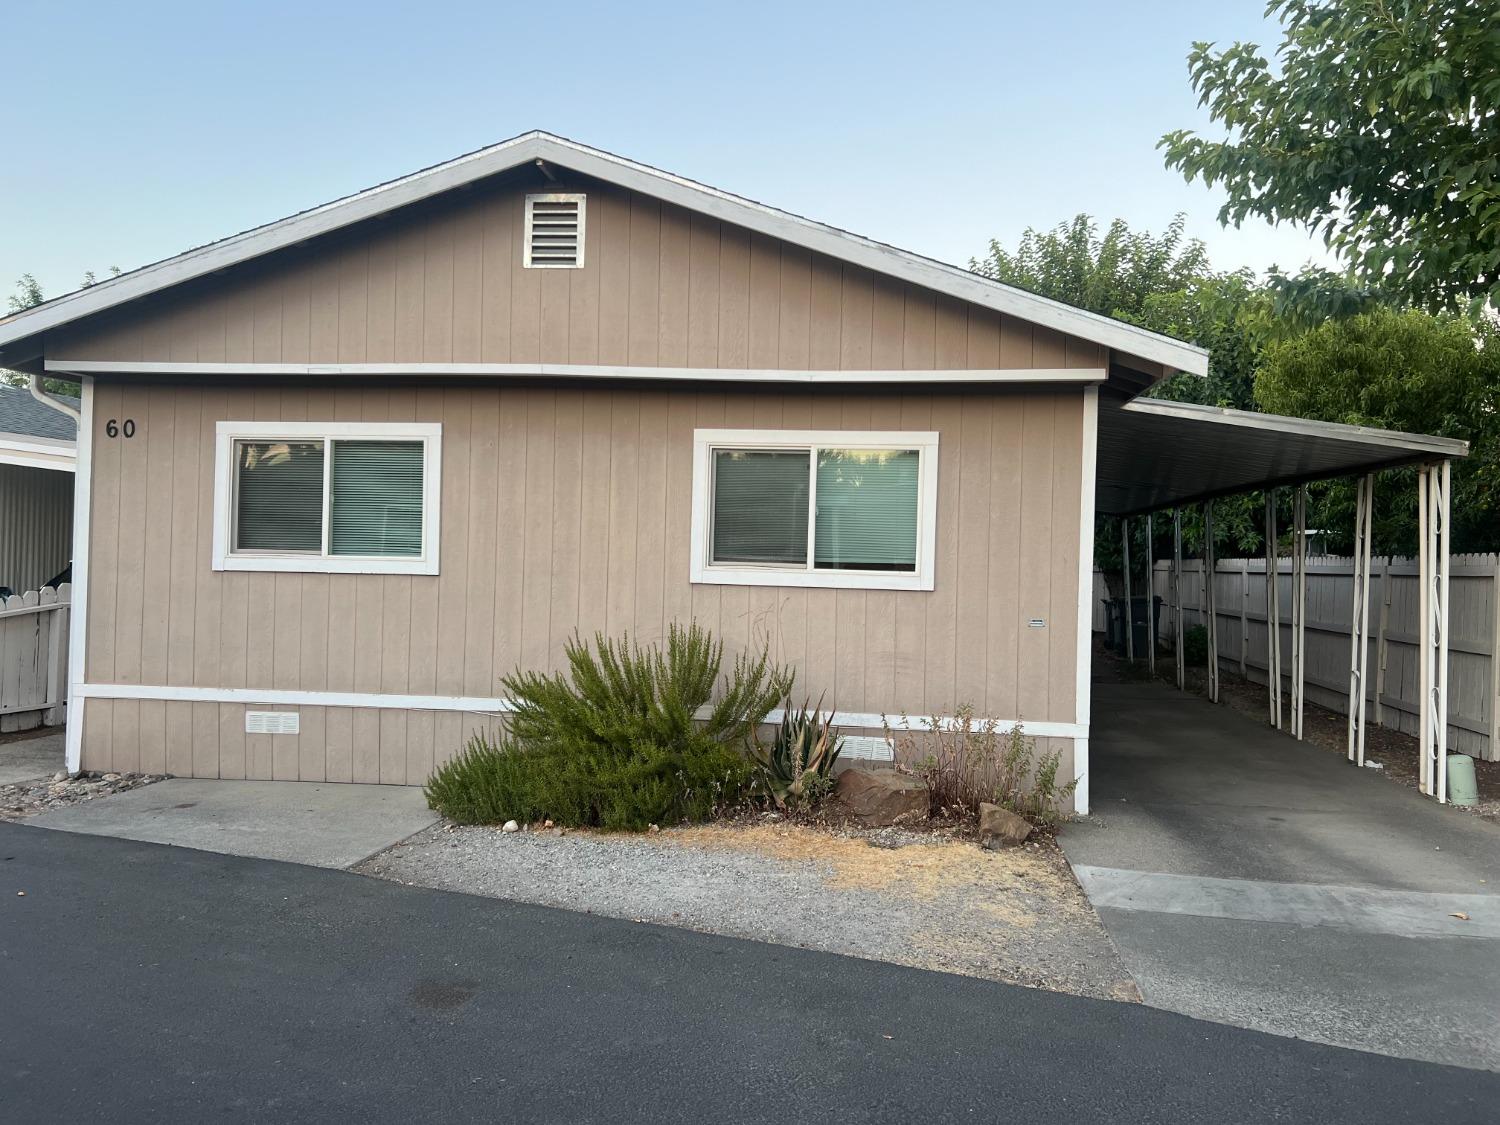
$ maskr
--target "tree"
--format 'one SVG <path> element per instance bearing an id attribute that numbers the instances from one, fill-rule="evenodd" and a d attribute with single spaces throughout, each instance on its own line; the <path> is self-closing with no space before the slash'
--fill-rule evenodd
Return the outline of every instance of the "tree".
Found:
<path id="1" fill-rule="evenodd" d="M 1205 346 L 1211 353 L 1208 377 L 1178 374 L 1152 388 L 1151 396 L 1253 410 L 1253 380 L 1270 308 L 1251 271 L 1217 272 L 1211 266 L 1203 242 L 1185 237 L 1185 217 L 1179 214 L 1161 235 L 1132 230 L 1122 218 L 1113 221 L 1102 236 L 1093 217 L 1082 213 L 1044 233 L 1028 227 L 1013 253 L 992 240 L 987 258 L 970 262 L 974 272 L 1051 298 Z M 1249 553 L 1261 549 L 1261 501 L 1258 495 L 1220 500 L 1215 505 L 1215 540 Z M 1116 587 L 1122 563 L 1118 521 L 1101 519 L 1096 529 L 1095 561 Z M 1201 549 L 1202 519 L 1196 510 L 1184 515 L 1184 537 L 1189 550 Z M 1170 551 L 1170 519 L 1158 519 L 1155 525 L 1157 558 Z M 1139 565 L 1146 547 L 1142 523 L 1133 534 L 1133 559 Z"/>
<path id="2" fill-rule="evenodd" d="M 1461 438 L 1471 443 L 1470 455 L 1454 463 L 1452 489 L 1452 551 L 1500 551 L 1500 328 L 1488 320 L 1477 324 L 1455 316 L 1382 309 L 1346 319 L 1329 321 L 1308 332 L 1268 345 L 1256 378 L 1256 396 L 1267 411 L 1329 421 Z M 1414 469 L 1384 474 L 1376 492 L 1374 547 L 1378 553 L 1414 554 L 1417 547 L 1417 506 Z M 1353 525 L 1354 481 L 1341 480 L 1322 485 L 1310 519 L 1336 532 L 1335 544 L 1346 545 Z"/>
<path id="3" fill-rule="evenodd" d="M 1500 301 L 1500 22 L 1492 0 L 1272 0 L 1265 11 L 1280 16 L 1285 29 L 1277 73 L 1255 43 L 1237 43 L 1223 50 L 1199 41 L 1188 57 L 1193 88 L 1228 137 L 1213 141 L 1181 129 L 1161 138 L 1168 166 L 1228 192 L 1219 220 L 1237 225 L 1251 216 L 1300 224 L 1319 232 L 1350 269 L 1349 278 L 1330 288 L 1327 277 L 1273 278 L 1275 289 L 1294 299 L 1343 301 L 1381 292 L 1436 311 Z"/>

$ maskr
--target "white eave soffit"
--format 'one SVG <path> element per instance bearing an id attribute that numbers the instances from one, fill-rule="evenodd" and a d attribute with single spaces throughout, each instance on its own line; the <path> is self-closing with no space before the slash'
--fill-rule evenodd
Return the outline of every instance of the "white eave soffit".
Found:
<path id="1" fill-rule="evenodd" d="M 283 219 L 126 273 L 0 320 L 0 347 L 125 303 L 535 161 L 540 160 L 847 262 L 1178 370 L 1205 375 L 1209 354 L 1200 347 L 999 283 L 964 270 L 771 207 L 538 130 Z"/>

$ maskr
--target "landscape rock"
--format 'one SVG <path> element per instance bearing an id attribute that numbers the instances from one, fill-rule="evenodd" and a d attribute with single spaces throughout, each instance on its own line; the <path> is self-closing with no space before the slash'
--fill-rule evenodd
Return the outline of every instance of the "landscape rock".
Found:
<path id="1" fill-rule="evenodd" d="M 998 805 L 982 802 L 979 808 L 979 837 L 981 846 L 991 850 L 996 850 L 1002 847 L 1018 846 L 1025 841 L 1032 831 L 1032 825 L 1022 817 Z"/>
<path id="2" fill-rule="evenodd" d="M 919 778 L 890 769 L 849 768 L 840 773 L 835 785 L 835 795 L 838 801 L 866 826 L 877 827 L 925 821 L 929 814 L 929 796 L 926 784 Z"/>
<path id="3" fill-rule="evenodd" d="M 519 832 L 520 828 L 518 822 L 512 819 L 507 821 L 502 827 L 502 832 L 509 834 Z"/>

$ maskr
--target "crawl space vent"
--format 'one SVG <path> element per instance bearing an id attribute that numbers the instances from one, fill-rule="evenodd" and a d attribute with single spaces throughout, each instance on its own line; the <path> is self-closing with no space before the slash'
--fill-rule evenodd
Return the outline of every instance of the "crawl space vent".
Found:
<path id="1" fill-rule="evenodd" d="M 581 268 L 584 263 L 584 238 L 585 196 L 581 194 L 561 193 L 530 194 L 526 198 L 524 257 L 525 268 Z"/>
<path id="2" fill-rule="evenodd" d="M 892 744 L 888 739 L 880 736 L 843 736 L 840 758 L 851 760 L 894 761 L 894 754 Z"/>
<path id="3" fill-rule="evenodd" d="M 262 734 L 300 734 L 300 715 L 296 712 L 268 711 L 246 711 L 245 716 L 245 733 Z"/>

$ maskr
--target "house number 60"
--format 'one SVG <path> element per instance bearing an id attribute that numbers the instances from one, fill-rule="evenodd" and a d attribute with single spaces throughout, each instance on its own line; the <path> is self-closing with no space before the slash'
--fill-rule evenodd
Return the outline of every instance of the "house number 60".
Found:
<path id="1" fill-rule="evenodd" d="M 108 437 L 115 438 L 121 435 L 128 439 L 134 437 L 136 432 L 136 424 L 134 420 L 127 418 L 122 423 L 114 419 L 107 420 L 105 428 Z"/>

